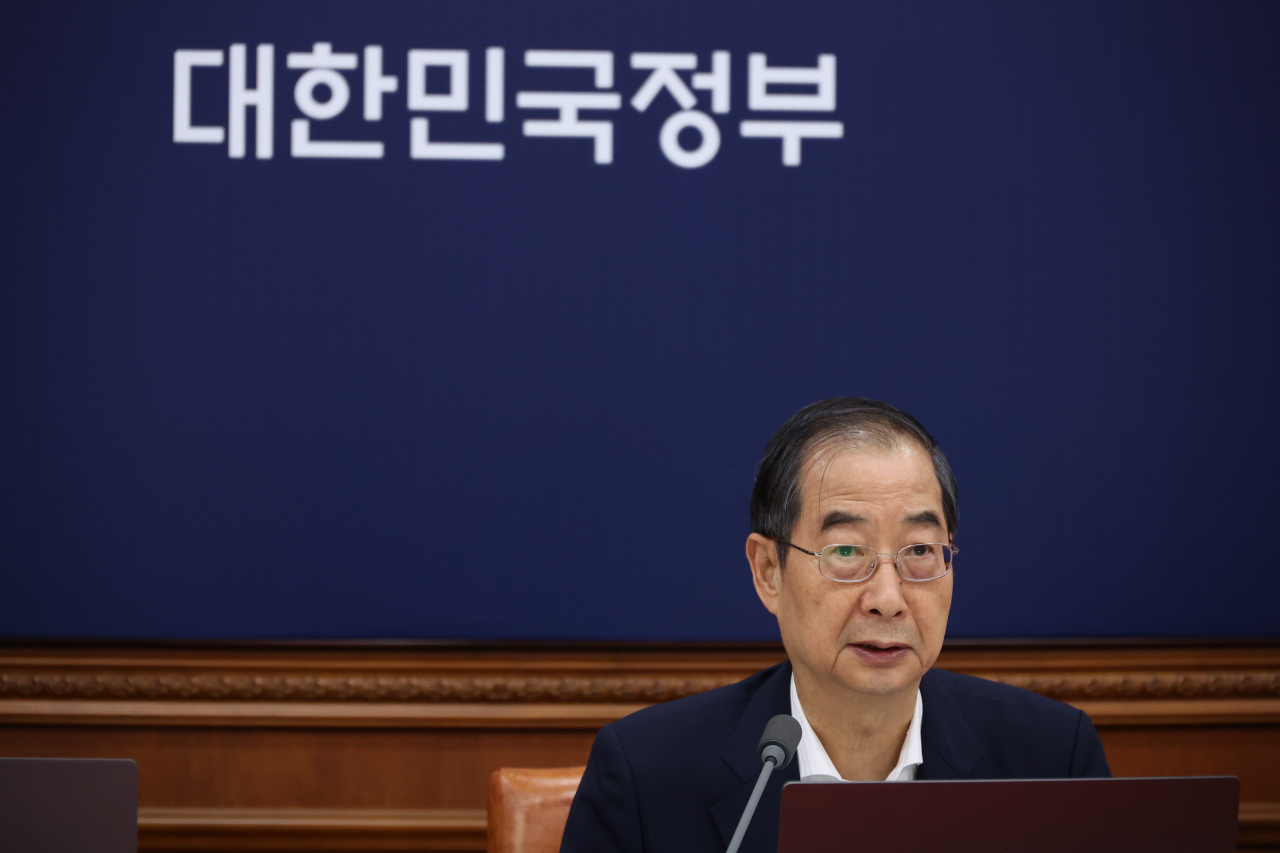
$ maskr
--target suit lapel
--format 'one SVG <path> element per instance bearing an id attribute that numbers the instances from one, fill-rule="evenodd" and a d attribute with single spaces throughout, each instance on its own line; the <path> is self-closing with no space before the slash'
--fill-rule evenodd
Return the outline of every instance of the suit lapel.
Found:
<path id="1" fill-rule="evenodd" d="M 920 687 L 923 706 L 923 717 L 921 731 L 923 761 L 915 777 L 920 780 L 967 779 L 984 756 L 980 743 L 965 719 L 958 705 L 930 670 L 923 678 Z"/>
<path id="2" fill-rule="evenodd" d="M 778 714 L 790 714 L 790 691 L 791 669 L 789 662 L 778 666 L 753 697 L 723 752 L 721 757 L 744 783 L 710 810 L 727 848 L 762 768 L 756 749 L 768 719 Z M 766 787 L 741 847 L 741 853 L 774 851 L 777 845 L 781 791 L 783 783 L 799 779 L 798 762 L 793 760 L 785 769 L 773 773 Z"/>

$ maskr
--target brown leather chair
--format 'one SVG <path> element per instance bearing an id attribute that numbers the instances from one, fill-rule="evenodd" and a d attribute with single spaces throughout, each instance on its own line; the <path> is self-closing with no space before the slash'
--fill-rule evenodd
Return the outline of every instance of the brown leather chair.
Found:
<path id="1" fill-rule="evenodd" d="M 501 768 L 490 776 L 488 795 L 488 853 L 558 853 L 572 800 L 586 767 L 563 768 Z"/>

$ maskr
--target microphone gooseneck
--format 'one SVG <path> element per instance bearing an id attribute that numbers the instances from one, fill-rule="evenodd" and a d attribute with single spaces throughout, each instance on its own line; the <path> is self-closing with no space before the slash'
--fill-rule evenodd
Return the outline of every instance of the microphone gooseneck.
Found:
<path id="1" fill-rule="evenodd" d="M 785 768 L 793 759 L 802 735 L 802 730 L 797 720 L 790 715 L 783 714 L 772 717 L 767 724 L 757 749 L 763 767 L 728 847 L 726 853 L 737 853 L 745 833 L 772 772 L 776 768 Z"/>

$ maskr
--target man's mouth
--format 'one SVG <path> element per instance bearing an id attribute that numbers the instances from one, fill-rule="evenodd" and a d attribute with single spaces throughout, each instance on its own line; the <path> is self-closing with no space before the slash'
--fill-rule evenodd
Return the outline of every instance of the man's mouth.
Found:
<path id="1" fill-rule="evenodd" d="M 906 643 L 876 641 L 864 641 L 851 644 L 854 651 L 862 659 L 874 662 L 887 663 L 895 662 L 906 655 L 910 648 Z"/>

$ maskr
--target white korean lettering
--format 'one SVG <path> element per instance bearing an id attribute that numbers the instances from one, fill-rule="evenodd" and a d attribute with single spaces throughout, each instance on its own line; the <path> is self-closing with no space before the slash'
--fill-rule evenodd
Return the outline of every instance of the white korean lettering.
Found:
<path id="1" fill-rule="evenodd" d="M 466 111 L 468 107 L 469 77 L 469 52 L 465 50 L 428 50 L 417 49 L 409 51 L 408 68 L 408 106 L 411 111 Z M 427 71 L 428 67 L 444 67 L 449 69 L 450 84 L 448 94 L 429 94 L 427 90 Z"/>
<path id="2" fill-rule="evenodd" d="M 817 67 L 769 67 L 765 53 L 751 53 L 748 62 L 748 105 L 751 110 L 829 112 L 836 109 L 836 57 L 832 54 L 819 54 Z M 740 134 L 747 138 L 776 138 L 782 141 L 782 162 L 784 166 L 797 167 L 801 164 L 801 144 L 804 139 L 843 139 L 843 121 L 827 121 L 747 120 L 740 123 Z M 769 92 L 770 84 L 813 86 L 814 92 Z"/>
<path id="3" fill-rule="evenodd" d="M 413 111 L 435 111 L 460 112 L 469 110 L 469 50 L 413 49 L 408 54 L 408 108 Z M 501 143 L 469 142 L 446 142 L 431 139 L 430 120 L 424 117 L 414 117 L 410 123 L 410 157 L 422 160 L 472 160 L 499 161 L 505 158 L 505 146 Z M 498 74 L 496 100 L 501 121 L 501 48 L 491 48 L 486 51 L 486 117 L 492 122 L 495 50 L 497 54 Z M 427 72 L 432 67 L 449 69 L 449 88 L 447 93 L 429 93 L 427 89 Z"/>
<path id="4" fill-rule="evenodd" d="M 750 53 L 749 58 L 748 105 L 751 110 L 772 111 L 834 111 L 836 107 L 836 57 L 832 54 L 820 54 L 817 68 L 795 67 L 769 67 L 765 53 Z M 811 85 L 816 87 L 816 93 L 770 93 L 767 88 L 771 84 Z"/>
<path id="5" fill-rule="evenodd" d="M 384 93 L 395 93 L 398 89 L 398 79 L 395 75 L 383 75 L 383 51 L 380 45 L 369 45 L 364 48 L 364 83 L 363 116 L 366 121 L 378 121 L 382 119 L 382 97 Z"/>
<path id="6" fill-rule="evenodd" d="M 489 47 L 486 52 L 486 121 L 490 123 L 501 123 L 504 119 L 504 96 L 505 55 L 503 47 Z"/>
<path id="7" fill-rule="evenodd" d="M 594 86 L 598 89 L 608 89 L 613 87 L 613 51 L 569 50 L 527 50 L 525 54 L 525 63 L 527 67 L 580 68 L 589 68 L 594 70 Z"/>
<path id="8" fill-rule="evenodd" d="M 307 69 L 298 79 L 294 88 L 294 102 L 307 119 L 294 119 L 291 123 L 291 157 L 304 158 L 381 159 L 384 155 L 384 144 L 379 141 L 353 141 L 315 140 L 311 138 L 310 120 L 322 121 L 332 119 L 345 109 L 350 99 L 350 87 L 340 70 L 354 70 L 358 65 L 358 56 L 353 53 L 334 53 L 330 42 L 315 42 L 310 53 L 293 52 L 287 55 L 287 67 L 291 69 Z M 316 89 L 322 86 L 328 90 L 328 99 L 320 102 L 315 98 Z"/>
<path id="9" fill-rule="evenodd" d="M 673 113 L 665 122 L 660 132 L 660 148 L 669 161 L 682 168 L 699 168 L 710 162 L 718 152 L 721 140 L 719 129 L 715 121 L 704 112 L 697 110 L 687 110 Z M 679 142 L 679 135 L 686 127 L 695 129 L 700 132 L 701 142 L 696 149 L 684 149 Z"/>
<path id="10" fill-rule="evenodd" d="M 697 104 L 697 98 L 676 72 L 680 70 L 692 70 L 697 68 L 697 56 L 691 53 L 638 53 L 631 53 L 630 61 L 632 69 L 651 69 L 651 73 L 631 100 L 631 104 L 638 112 L 644 112 L 663 89 L 667 90 L 683 110 L 689 110 Z"/>
<path id="11" fill-rule="evenodd" d="M 729 113 L 730 109 L 730 51 L 718 50 L 712 53 L 712 71 L 695 73 L 692 78 L 693 89 L 708 90 L 712 93 L 712 112 L 719 114 Z"/>
<path id="12" fill-rule="evenodd" d="M 193 67 L 221 67 L 224 63 L 224 52 L 220 50 L 180 50 L 175 51 L 174 57 L 173 126 L 173 142 L 178 143 L 204 143 L 221 144 L 225 137 L 225 128 L 221 126 L 192 126 L 191 121 L 191 73 Z"/>
<path id="13" fill-rule="evenodd" d="M 680 76 L 678 71 L 694 71 L 697 67 L 697 56 L 692 53 L 631 53 L 631 68 L 652 70 L 650 74 L 630 102 L 637 111 L 644 112 L 665 88 L 682 109 L 665 120 L 659 135 L 660 149 L 670 162 L 682 168 L 698 168 L 710 162 L 718 152 L 721 140 L 719 129 L 714 120 L 704 112 L 695 109 L 697 97 Z M 729 106 L 729 55 L 727 51 L 716 51 L 712 59 L 712 72 L 693 74 L 694 87 L 712 91 L 712 110 L 727 113 Z M 681 132 L 687 129 L 696 129 L 701 139 L 696 149 L 684 149 L 679 140 Z"/>
<path id="14" fill-rule="evenodd" d="M 799 166 L 801 162 L 801 140 L 806 138 L 815 139 L 838 139 L 843 137 L 843 123 L 838 121 L 771 121 L 747 120 L 741 122 L 740 128 L 741 136 L 749 138 L 778 138 L 782 140 L 782 163 L 786 166 Z"/>
<path id="15" fill-rule="evenodd" d="M 235 43 L 227 50 L 180 49 L 174 50 L 172 136 L 175 143 L 226 144 L 229 158 L 245 158 L 250 108 L 254 111 L 255 158 L 272 159 L 274 135 L 274 44 L 258 43 L 252 69 L 245 43 Z M 696 52 L 629 52 L 629 68 L 646 73 L 627 103 L 644 114 L 667 94 L 674 110 L 661 124 L 658 141 L 661 154 L 680 169 L 700 169 L 714 160 L 722 146 L 723 132 L 714 116 L 729 114 L 732 106 L 732 53 L 715 49 L 703 71 Z M 382 121 L 386 96 L 400 92 L 400 75 L 387 72 L 383 45 L 367 44 L 361 53 L 335 53 L 330 42 L 315 42 L 309 52 L 289 52 L 286 67 L 302 71 L 292 89 L 301 117 L 290 120 L 290 152 L 293 157 L 380 159 L 386 154 L 384 142 L 315 139 L 313 124 L 343 115 L 352 98 L 350 74 L 361 72 L 362 114 L 366 122 Z M 737 123 L 741 138 L 778 140 L 783 166 L 801 166 L 804 141 L 843 139 L 844 123 L 832 115 L 787 116 L 776 113 L 834 113 L 837 102 L 836 55 L 817 53 L 815 66 L 771 66 L 766 52 L 752 52 L 747 57 L 747 109 L 761 114 Z M 516 91 L 515 108 L 545 113 L 520 121 L 523 137 L 591 139 L 595 164 L 614 162 L 614 121 L 584 113 L 621 110 L 623 97 L 615 88 L 615 56 L 613 50 L 522 50 L 525 68 L 568 70 L 557 79 L 572 81 L 575 70 L 591 72 L 591 85 L 556 91 Z M 417 160 L 504 160 L 503 143 L 450 140 L 449 118 L 420 113 L 464 113 L 470 110 L 470 51 L 463 49 L 413 49 L 408 50 L 403 90 L 410 116 L 410 158 Z M 225 125 L 194 125 L 193 102 L 205 89 L 195 70 L 228 66 L 228 117 Z M 506 51 L 492 45 L 484 50 L 483 120 L 491 125 L 506 119 Z M 447 84 L 435 74 L 448 72 Z"/>
<path id="16" fill-rule="evenodd" d="M 256 52 L 255 88 L 247 88 L 246 47 L 243 43 L 230 46 L 229 68 L 228 156 L 232 158 L 243 158 L 245 154 L 245 131 L 248 107 L 255 109 L 255 158 L 260 159 L 271 159 L 273 155 L 274 51 L 272 44 L 258 44 Z"/>
<path id="17" fill-rule="evenodd" d="M 431 141 L 429 137 L 429 119 L 418 117 L 411 120 L 410 154 L 413 159 L 457 160 L 486 160 L 499 161 L 504 159 L 504 145 L 500 143 L 448 142 Z"/>
<path id="18" fill-rule="evenodd" d="M 516 104 L 521 109 L 559 110 L 558 120 L 527 119 L 522 124 L 523 135 L 531 137 L 589 138 L 594 140 L 593 154 L 595 164 L 608 164 L 613 162 L 613 123 L 609 121 L 580 119 L 579 110 L 616 110 L 621 108 L 621 96 L 615 92 L 535 92 L 523 91 L 517 93 Z M 529 50 L 525 54 L 525 64 L 530 67 L 589 68 L 594 71 L 594 83 L 596 90 L 613 87 L 613 53 L 608 51 Z"/>

